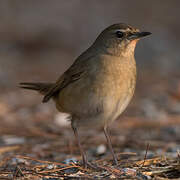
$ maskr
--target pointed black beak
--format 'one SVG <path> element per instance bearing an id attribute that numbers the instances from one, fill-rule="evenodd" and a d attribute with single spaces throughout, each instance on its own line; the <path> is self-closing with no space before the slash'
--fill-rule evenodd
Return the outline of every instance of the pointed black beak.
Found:
<path id="1" fill-rule="evenodd" d="M 132 40 L 141 38 L 149 35 L 153 33 L 149 32 L 135 32 L 137 33 L 130 34 L 128 37 L 129 40 Z"/>

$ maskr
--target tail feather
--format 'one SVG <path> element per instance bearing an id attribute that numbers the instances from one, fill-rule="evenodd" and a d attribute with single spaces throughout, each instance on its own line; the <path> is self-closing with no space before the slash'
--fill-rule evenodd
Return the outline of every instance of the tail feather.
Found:
<path id="1" fill-rule="evenodd" d="M 33 90 L 37 91 L 42 94 L 45 95 L 53 85 L 53 83 L 32 83 L 24 82 L 19 84 L 21 85 L 18 87 L 26 89 Z"/>

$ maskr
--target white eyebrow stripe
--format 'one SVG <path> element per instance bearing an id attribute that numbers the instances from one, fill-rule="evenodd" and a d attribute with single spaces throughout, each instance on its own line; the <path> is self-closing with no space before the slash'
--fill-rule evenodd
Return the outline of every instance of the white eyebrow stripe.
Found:
<path id="1" fill-rule="evenodd" d="M 114 30 L 114 32 L 121 31 L 122 32 L 126 32 L 131 30 L 128 28 L 126 29 L 122 29 Z"/>

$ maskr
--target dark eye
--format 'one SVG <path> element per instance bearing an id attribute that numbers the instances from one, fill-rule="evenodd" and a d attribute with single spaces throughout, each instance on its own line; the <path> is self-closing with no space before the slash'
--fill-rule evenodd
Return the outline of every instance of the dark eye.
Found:
<path id="1" fill-rule="evenodd" d="M 123 36 L 123 32 L 119 31 L 116 31 L 116 35 L 118 38 L 122 38 Z"/>

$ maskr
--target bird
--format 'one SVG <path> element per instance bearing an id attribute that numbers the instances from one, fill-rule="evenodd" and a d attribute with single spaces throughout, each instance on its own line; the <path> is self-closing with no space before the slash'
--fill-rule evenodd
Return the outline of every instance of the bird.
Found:
<path id="1" fill-rule="evenodd" d="M 137 42 L 142 38 L 151 34 L 150 32 L 142 31 L 125 23 L 118 23 L 109 26 L 101 32 L 91 46 L 78 57 L 77 57 L 72 65 L 54 82 L 50 83 L 26 82 L 20 83 L 20 87 L 23 88 L 37 91 L 44 96 L 42 102 L 45 103 L 52 99 L 55 103 L 57 110 L 61 112 L 68 113 L 70 116 L 71 125 L 82 157 L 83 166 L 88 167 L 90 163 L 82 146 L 79 135 L 79 127 L 86 127 L 90 128 L 99 127 L 103 129 L 107 142 L 108 147 L 112 155 L 114 165 L 118 165 L 118 160 L 116 155 L 114 152 L 109 134 L 108 128 L 111 123 L 118 118 L 128 105 L 134 94 L 136 83 L 136 63 L 134 53 Z"/>

